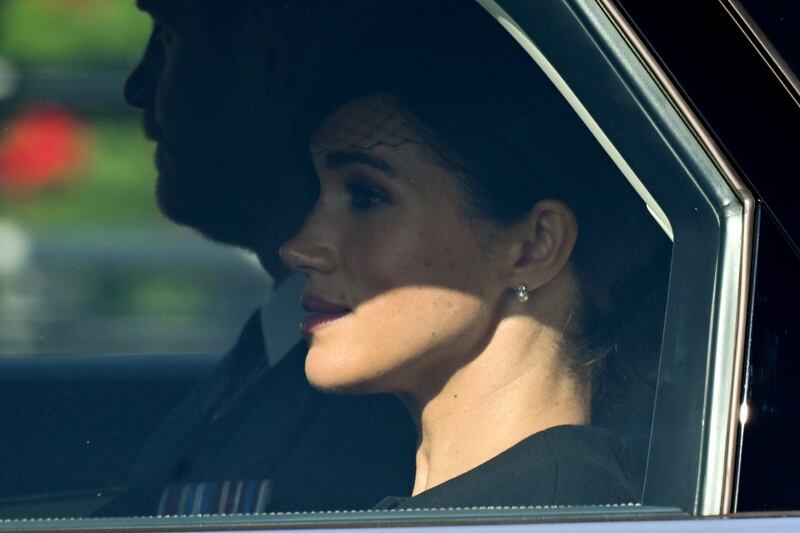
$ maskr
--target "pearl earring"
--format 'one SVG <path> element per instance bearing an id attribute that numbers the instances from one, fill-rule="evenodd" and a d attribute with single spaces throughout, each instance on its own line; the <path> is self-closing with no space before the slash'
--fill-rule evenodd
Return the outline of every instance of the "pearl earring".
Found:
<path id="1" fill-rule="evenodd" d="M 528 301 L 529 297 L 528 286 L 524 282 L 517 287 L 517 293 L 516 297 L 519 302 L 524 303 Z"/>

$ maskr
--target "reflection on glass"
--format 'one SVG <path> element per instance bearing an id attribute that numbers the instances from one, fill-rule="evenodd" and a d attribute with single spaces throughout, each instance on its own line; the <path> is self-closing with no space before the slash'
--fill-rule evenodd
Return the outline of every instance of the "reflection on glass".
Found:
<path id="1" fill-rule="evenodd" d="M 139 115 L 122 101 L 122 84 L 147 40 L 151 22 L 129 1 L 85 0 L 8 0 L 0 4 L 0 116 L 3 129 L 0 138 L 0 318 L 0 356 L 54 353 L 144 353 L 223 352 L 233 340 L 244 317 L 259 304 L 269 285 L 255 262 L 214 246 L 163 221 L 153 199 L 152 145 L 142 137 Z M 219 276 L 228 280 L 223 288 Z"/>

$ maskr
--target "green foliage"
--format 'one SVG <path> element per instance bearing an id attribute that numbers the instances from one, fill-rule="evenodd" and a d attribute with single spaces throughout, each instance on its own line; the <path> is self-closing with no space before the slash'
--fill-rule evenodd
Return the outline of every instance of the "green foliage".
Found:
<path id="1" fill-rule="evenodd" d="M 130 62 L 139 56 L 147 40 L 150 25 L 148 17 L 136 9 L 134 0 L 4 0 L 0 5 L 0 54 L 16 63 L 27 65 L 49 65 L 55 63 L 67 65 Z"/>
<path id="2" fill-rule="evenodd" d="M 132 118 L 124 120 L 108 118 L 90 121 L 90 137 L 91 147 L 90 158 L 85 172 L 67 182 L 44 190 L 32 197 L 1 200 L 0 215 L 33 228 L 80 226 L 91 227 L 105 227 L 129 224 L 137 225 L 158 223 L 162 220 L 155 205 L 154 190 L 155 171 L 152 159 L 153 145 L 144 139 L 138 119 Z"/>

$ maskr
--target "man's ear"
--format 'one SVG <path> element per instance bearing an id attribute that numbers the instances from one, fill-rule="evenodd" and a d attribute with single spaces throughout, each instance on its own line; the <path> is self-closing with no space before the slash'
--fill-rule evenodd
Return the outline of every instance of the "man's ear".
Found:
<path id="1" fill-rule="evenodd" d="M 514 227 L 513 243 L 510 249 L 513 274 L 516 283 L 525 283 L 532 290 L 544 285 L 556 276 L 565 266 L 574 248 L 578 233 L 577 221 L 570 207 L 558 200 L 544 200 L 537 203 L 521 223 Z"/>

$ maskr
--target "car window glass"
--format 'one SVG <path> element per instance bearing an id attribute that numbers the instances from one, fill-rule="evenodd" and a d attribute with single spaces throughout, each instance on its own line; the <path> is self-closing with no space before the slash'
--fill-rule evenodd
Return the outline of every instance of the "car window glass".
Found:
<path id="1" fill-rule="evenodd" d="M 549 520 L 563 516 L 699 512 L 696 477 L 711 472 L 705 391 L 732 385 L 711 375 L 715 365 L 725 365 L 729 332 L 715 329 L 729 307 L 721 299 L 738 271 L 735 238 L 740 207 L 677 113 L 630 51 L 611 60 L 593 44 L 612 24 L 588 20 L 599 12 L 482 1 L 457 14 L 440 5 L 426 17 L 393 1 L 362 10 L 303 0 L 285 3 L 141 0 L 137 2 L 9 0 L 0 5 L 0 121 L 0 368 L 1 422 L 0 452 L 16 460 L 0 473 L 0 518 L 15 519 L 151 517 L 151 524 L 209 525 L 265 520 L 331 525 L 335 512 L 355 510 L 353 521 L 373 516 L 447 518 L 489 507 L 500 517 L 507 505 Z M 429 423 L 418 401 L 435 398 L 445 414 L 490 405 L 505 394 L 514 399 L 476 409 L 442 457 L 462 460 L 450 470 L 420 472 L 417 429 Z M 548 397 L 542 404 L 554 421 L 518 407 Z M 530 479 L 553 474 L 556 497 Z M 562 32 L 575 36 L 573 49 L 556 46 Z M 523 363 L 508 363 L 510 353 L 528 354 Z M 398 47 L 412 33 L 419 41 Z M 698 351 L 690 361 L 682 347 Z"/>
<path id="2" fill-rule="evenodd" d="M 2 195 L 4 278 L 0 354 L 5 355 L 157 353 L 212 353 L 221 351 L 234 340 L 237 324 L 257 305 L 266 285 L 257 266 L 235 254 L 226 253 L 165 221 L 154 206 L 152 148 L 141 133 L 140 118 L 122 99 L 122 85 L 143 46 L 150 23 L 129 2 L 111 6 L 103 2 L 76 4 L 38 0 L 34 2 L 6 2 L 2 7 L 3 40 L 4 120 Z M 213 271 L 234 269 L 222 288 Z"/>
<path id="3" fill-rule="evenodd" d="M 35 1 L 7 2 L 0 6 L 3 128 L 0 169 L 0 358 L 4 364 L 2 419 L 17 429 L 2 436 L 4 454 L 16 458 L 3 469 L 0 498 L 3 502 L 38 502 L 14 514 L 64 515 L 70 508 L 48 507 L 42 500 L 56 494 L 99 493 L 124 481 L 129 462 L 162 416 L 235 340 L 238 329 L 269 292 L 269 280 L 252 257 L 216 246 L 165 220 L 155 207 L 152 147 L 142 134 L 140 116 L 122 100 L 122 84 L 138 59 L 150 28 L 149 20 L 132 3 Z M 51 431 L 61 435 L 52 449 Z M 148 355 L 169 363 L 149 362 Z"/>

